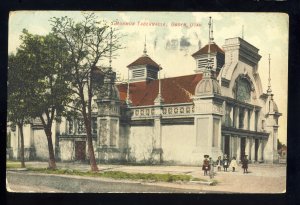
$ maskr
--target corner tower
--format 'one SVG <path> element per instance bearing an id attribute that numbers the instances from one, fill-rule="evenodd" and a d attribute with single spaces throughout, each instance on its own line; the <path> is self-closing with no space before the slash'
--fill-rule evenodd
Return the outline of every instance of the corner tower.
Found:
<path id="1" fill-rule="evenodd" d="M 270 67 L 270 63 L 271 59 L 270 58 L 270 53 L 269 55 L 269 75 L 268 82 L 267 97 L 268 95 L 265 105 L 265 110 L 266 124 L 265 129 L 269 134 L 268 140 L 266 144 L 265 151 L 265 161 L 268 162 L 273 163 L 277 163 L 278 161 L 277 138 L 278 140 L 278 127 L 279 129 L 278 120 L 281 115 L 282 115 L 279 111 L 277 105 L 274 100 L 273 98 L 274 94 L 272 92 L 271 86 Z"/>
<path id="2" fill-rule="evenodd" d="M 210 53 L 211 38 L 210 36 L 208 47 L 208 52 L 206 62 L 206 68 L 203 72 L 203 78 L 196 87 L 195 92 L 195 96 L 193 97 L 193 101 L 195 105 L 195 116 L 196 144 L 196 148 L 194 152 L 201 156 L 197 156 L 201 158 L 206 154 L 212 156 L 214 159 L 221 155 L 222 155 L 221 144 L 221 121 L 223 113 L 223 100 L 221 96 L 221 89 L 219 84 L 213 74 L 213 66 L 211 62 Z M 210 16 L 209 25 L 209 31 L 211 27 L 211 18 Z"/>

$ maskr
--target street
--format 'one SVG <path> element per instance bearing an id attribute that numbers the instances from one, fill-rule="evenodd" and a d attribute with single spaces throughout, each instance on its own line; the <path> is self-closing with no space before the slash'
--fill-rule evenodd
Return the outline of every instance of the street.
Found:
<path id="1" fill-rule="evenodd" d="M 244 175 L 240 165 L 234 173 L 230 170 L 227 172 L 221 171 L 216 173 L 214 179 L 218 182 L 216 186 L 209 186 L 209 185 L 191 182 L 150 182 L 123 180 L 115 180 L 108 178 L 85 177 L 72 175 L 52 175 L 26 171 L 7 170 L 7 180 L 11 190 L 17 192 L 80 192 L 91 193 L 124 192 L 128 193 L 143 192 L 166 192 L 185 193 L 185 192 L 198 193 L 284 193 L 286 189 L 286 165 L 249 164 L 249 173 Z M 100 171 L 120 171 L 128 173 L 179 174 L 188 175 L 206 180 L 210 177 L 203 176 L 203 172 L 200 167 L 194 166 L 139 166 L 99 164 Z M 82 171 L 88 171 L 90 168 L 88 164 L 78 163 L 63 163 L 59 162 L 57 165 L 59 169 L 70 169 Z M 47 162 L 28 162 L 25 164 L 29 167 L 42 168 L 47 167 Z"/>

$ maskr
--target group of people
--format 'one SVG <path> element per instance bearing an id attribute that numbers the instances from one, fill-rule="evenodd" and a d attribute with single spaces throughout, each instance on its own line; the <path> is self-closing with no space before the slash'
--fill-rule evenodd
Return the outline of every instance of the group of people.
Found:
<path id="1" fill-rule="evenodd" d="M 214 166 L 217 166 L 217 170 L 220 171 L 221 171 L 222 166 L 225 173 L 226 171 L 227 173 L 227 169 L 230 168 L 232 169 L 232 172 L 235 172 L 238 165 L 236 158 L 237 157 L 233 157 L 230 161 L 227 155 L 225 154 L 222 159 L 220 155 L 216 161 L 213 161 L 211 157 L 208 156 L 210 155 L 204 155 L 203 166 L 202 164 L 202 169 L 204 172 L 204 176 L 208 175 L 212 178 L 214 174 Z M 248 162 L 247 155 L 243 155 L 245 156 L 242 159 L 242 166 L 244 173 L 248 173 Z"/>

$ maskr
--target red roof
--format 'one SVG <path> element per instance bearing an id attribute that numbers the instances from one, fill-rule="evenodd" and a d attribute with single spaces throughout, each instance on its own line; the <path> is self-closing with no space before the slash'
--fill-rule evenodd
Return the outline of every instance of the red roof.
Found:
<path id="1" fill-rule="evenodd" d="M 211 43 L 210 46 L 210 52 L 213 53 L 219 52 L 224 54 L 224 52 L 217 44 L 213 43 Z M 198 55 L 207 54 L 208 54 L 208 45 L 210 44 L 208 44 L 206 45 L 199 50 L 193 54 L 191 55 L 194 57 Z"/>
<path id="2" fill-rule="evenodd" d="M 142 56 L 127 66 L 128 67 L 142 65 L 149 65 L 159 68 L 160 66 L 148 56 L 146 55 L 144 56 Z"/>
<path id="3" fill-rule="evenodd" d="M 162 96 L 165 104 L 170 104 L 191 102 L 192 100 L 190 97 L 194 94 L 195 88 L 197 84 L 202 78 L 202 74 L 195 74 L 191 75 L 169 78 L 161 79 L 162 92 Z M 140 82 L 130 83 L 130 91 L 129 93 L 133 106 L 137 106 L 154 105 L 154 101 L 157 96 L 159 87 L 159 80 L 153 80 L 151 81 L 146 81 Z M 120 100 L 125 101 L 127 96 L 127 83 L 125 84 L 121 84 L 117 85 L 120 95 Z"/>

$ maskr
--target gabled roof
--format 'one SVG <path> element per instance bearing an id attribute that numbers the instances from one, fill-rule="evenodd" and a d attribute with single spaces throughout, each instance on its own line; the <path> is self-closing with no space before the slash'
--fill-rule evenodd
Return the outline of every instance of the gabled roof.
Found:
<path id="1" fill-rule="evenodd" d="M 160 66 L 147 55 L 144 55 L 142 56 L 127 66 L 128 67 L 136 66 L 141 65 L 150 65 L 154 67 L 159 68 Z"/>
<path id="2" fill-rule="evenodd" d="M 211 43 L 210 46 L 210 52 L 213 53 L 219 52 L 224 54 L 224 52 L 217 44 L 213 43 Z M 210 44 L 208 44 L 206 45 L 199 50 L 193 54 L 192 55 L 193 57 L 204 54 L 208 54 L 208 45 Z"/>
<path id="3" fill-rule="evenodd" d="M 161 79 L 161 92 L 165 104 L 169 104 L 182 103 L 192 102 L 191 96 L 194 95 L 195 88 L 198 83 L 202 78 L 202 73 L 198 73 L 200 74 L 195 74 L 191 75 L 176 77 Z M 151 81 L 146 81 L 140 82 L 130 83 L 130 89 L 129 93 L 133 106 L 139 106 L 154 105 L 154 101 L 158 94 L 159 84 L 159 80 L 153 80 Z M 127 95 L 127 83 L 117 85 L 120 95 L 120 100 L 125 102 Z"/>

